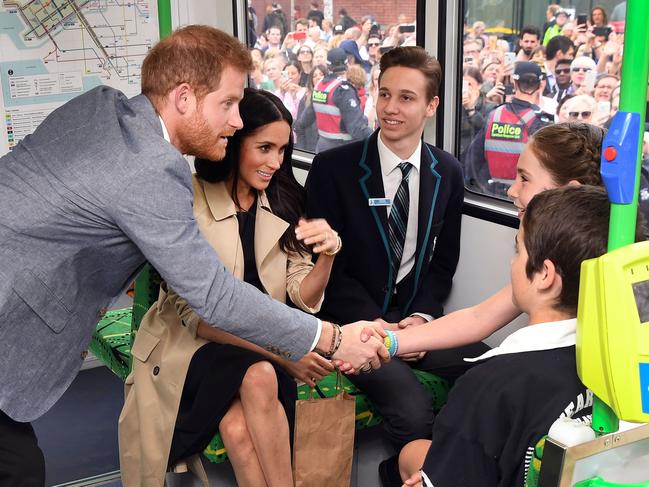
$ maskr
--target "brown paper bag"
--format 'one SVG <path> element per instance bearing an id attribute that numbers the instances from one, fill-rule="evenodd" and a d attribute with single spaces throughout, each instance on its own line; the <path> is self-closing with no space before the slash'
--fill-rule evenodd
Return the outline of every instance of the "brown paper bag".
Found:
<path id="1" fill-rule="evenodd" d="M 295 487 L 346 487 L 350 485 L 352 467 L 355 429 L 355 398 L 342 391 L 340 374 L 338 375 L 335 397 L 313 399 L 313 388 L 311 392 L 311 399 L 296 401 L 294 446 L 293 451 L 293 468 Z"/>

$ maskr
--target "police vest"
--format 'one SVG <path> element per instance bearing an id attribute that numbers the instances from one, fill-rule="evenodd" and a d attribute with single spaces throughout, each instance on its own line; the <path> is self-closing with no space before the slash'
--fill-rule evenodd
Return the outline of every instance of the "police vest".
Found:
<path id="1" fill-rule="evenodd" d="M 531 126 L 537 116 L 532 108 L 517 113 L 507 109 L 504 104 L 492 111 L 486 128 L 484 152 L 488 165 L 491 179 L 510 184 L 516 177 L 516 167 L 519 156 L 529 136 Z"/>
<path id="2" fill-rule="evenodd" d="M 341 113 L 339 109 L 333 102 L 333 96 L 336 89 L 345 81 L 339 78 L 337 78 L 327 81 L 321 80 L 314 89 L 312 95 L 312 103 L 315 114 L 319 136 L 329 139 L 342 140 L 352 140 L 351 135 L 342 131 L 341 124 Z"/>

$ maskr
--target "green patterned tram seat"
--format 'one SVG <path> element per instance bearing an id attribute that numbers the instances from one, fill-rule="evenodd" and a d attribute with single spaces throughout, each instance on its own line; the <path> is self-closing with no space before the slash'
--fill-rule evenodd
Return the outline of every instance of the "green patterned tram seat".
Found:
<path id="1" fill-rule="evenodd" d="M 160 278 L 156 271 L 147 264 L 137 279 L 135 285 L 135 294 L 133 308 L 128 308 L 108 311 L 98 323 L 90 344 L 90 351 L 121 379 L 125 380 L 131 368 L 131 345 L 143 316 L 158 297 Z M 345 391 L 356 398 L 356 429 L 362 429 L 379 424 L 382 420 L 367 397 L 343 376 L 343 387 Z M 415 370 L 416 377 L 432 395 L 435 412 L 439 410 L 446 402 L 449 386 L 445 380 L 426 372 Z M 204 451 L 204 455 L 213 463 L 220 463 L 228 459 L 221 437 L 217 434 Z M 335 393 L 336 373 L 331 373 L 318 382 L 318 388 L 325 397 L 332 397 Z M 307 399 L 309 387 L 303 384 L 298 387 L 298 399 Z"/>

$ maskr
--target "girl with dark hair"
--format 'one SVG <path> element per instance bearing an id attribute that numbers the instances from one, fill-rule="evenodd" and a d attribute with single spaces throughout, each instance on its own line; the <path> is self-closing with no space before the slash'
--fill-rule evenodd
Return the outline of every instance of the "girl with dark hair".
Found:
<path id="1" fill-rule="evenodd" d="M 291 61 L 285 65 L 282 74 L 282 80 L 279 86 L 280 88 L 279 92 L 274 92 L 279 96 L 286 107 L 289 111 L 293 119 L 297 118 L 299 104 L 305 95 L 307 90 L 300 85 L 301 69 L 301 65 L 296 61 Z"/>
<path id="2" fill-rule="evenodd" d="M 313 61 L 314 53 L 312 49 L 307 45 L 302 45 L 299 49 L 297 55 L 297 59 L 299 63 L 300 67 L 300 76 L 299 85 L 303 87 L 307 87 L 308 78 L 310 74 L 313 67 Z"/>
<path id="3" fill-rule="evenodd" d="M 163 286 L 159 300 L 144 317 L 133 347 L 134 352 L 145 347 L 149 336 L 165 336 L 157 345 L 164 350 L 160 368 L 186 370 L 183 388 L 154 377 L 140 377 L 132 387 L 147 388 L 151 406 L 176 410 L 175 422 L 152 419 L 143 426 L 139 437 L 144 451 L 151 449 L 167 460 L 170 467 L 202 451 L 216 433 L 220 432 L 239 486 L 292 485 L 290 438 L 296 395 L 296 379 L 311 385 L 334 369 L 330 362 L 312 351 L 296 363 L 283 351 L 269 346 L 267 350 L 208 325 L 174 291 Z M 303 220 L 304 191 L 293 175 L 291 160 L 293 146 L 291 134 L 292 117 L 278 97 L 266 91 L 247 88 L 239 108 L 244 127 L 229 138 L 223 162 L 196 159 L 194 181 L 194 214 L 201 232 L 214 248 L 224 265 L 235 275 L 279 301 L 291 300 L 295 306 L 313 314 L 319 310 L 335 254 L 343 247 L 340 239 L 324 220 Z M 316 264 L 311 261 L 310 251 L 320 254 Z"/>
<path id="4" fill-rule="evenodd" d="M 481 90 L 483 79 L 479 69 L 472 66 L 465 66 L 463 70 L 462 103 L 462 111 L 460 139 L 460 153 L 463 153 L 475 136 L 485 124 L 487 120 L 487 116 L 497 105 L 487 100 Z"/>
<path id="5" fill-rule="evenodd" d="M 305 110 L 311 103 L 311 98 L 314 87 L 321 80 L 330 72 L 325 65 L 315 65 L 309 75 L 306 88 L 307 91 L 300 101 L 295 126 L 294 124 L 295 136 L 295 147 L 306 151 L 315 152 L 319 136 L 316 123 L 304 123 L 304 118 L 303 114 Z"/>

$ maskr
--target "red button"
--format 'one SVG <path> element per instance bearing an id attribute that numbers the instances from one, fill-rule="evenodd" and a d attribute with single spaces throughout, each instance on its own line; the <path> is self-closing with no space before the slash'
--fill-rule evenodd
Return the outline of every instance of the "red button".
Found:
<path id="1" fill-rule="evenodd" d="M 607 161 L 611 161 L 615 159 L 617 155 L 617 151 L 615 147 L 611 146 L 608 146 L 604 151 L 604 157 Z"/>

